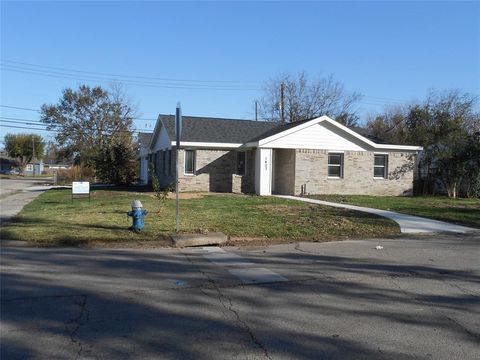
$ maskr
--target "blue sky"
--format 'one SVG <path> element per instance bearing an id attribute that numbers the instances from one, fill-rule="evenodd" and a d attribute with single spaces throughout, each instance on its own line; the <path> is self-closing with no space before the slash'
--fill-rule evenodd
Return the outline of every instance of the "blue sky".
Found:
<path id="1" fill-rule="evenodd" d="M 37 109 L 44 103 L 56 103 L 60 97 L 62 89 L 84 83 L 105 86 L 118 77 L 101 74 L 114 74 L 136 82 L 125 85 L 124 89 L 137 106 L 140 118 L 153 119 L 160 113 L 174 113 L 177 101 L 181 101 L 184 114 L 200 116 L 254 118 L 254 100 L 261 97 L 263 82 L 282 73 L 304 71 L 311 76 L 333 74 L 348 90 L 361 92 L 365 97 L 359 107 L 363 121 L 368 113 L 379 111 L 387 104 L 424 98 L 430 88 L 441 90 L 455 88 L 480 94 L 480 2 L 185 2 L 1 2 L 1 117 L 6 118 L 39 120 L 37 112 L 4 107 L 9 106 Z M 150 120 L 136 120 L 135 125 L 137 129 L 152 129 L 155 123 Z M 1 127 L 0 138 L 8 132 L 25 132 L 29 130 Z M 17 122 L 1 122 L 2 125 L 23 126 Z"/>

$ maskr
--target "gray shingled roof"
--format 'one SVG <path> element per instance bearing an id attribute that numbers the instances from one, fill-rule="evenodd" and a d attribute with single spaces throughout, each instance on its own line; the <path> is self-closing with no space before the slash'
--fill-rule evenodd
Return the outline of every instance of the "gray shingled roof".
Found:
<path id="1" fill-rule="evenodd" d="M 279 133 L 313 119 L 308 119 L 280 125 L 278 123 L 270 122 L 217 118 L 182 116 L 182 136 L 181 141 L 192 142 L 233 143 L 243 144 L 250 142 L 255 142 L 268 137 Z M 164 124 L 171 141 L 175 139 L 175 115 L 160 115 L 159 117 Z M 354 131 L 363 136 L 377 143 L 384 143 L 381 139 L 371 136 L 367 129 L 356 127 L 349 127 Z"/>
<path id="2" fill-rule="evenodd" d="M 140 132 L 138 134 L 138 141 L 141 146 L 145 146 L 148 147 L 153 134 L 152 133 Z"/>
<path id="3" fill-rule="evenodd" d="M 278 124 L 269 122 L 245 120 L 200 117 L 182 116 L 182 134 L 181 141 L 190 142 L 232 143 L 242 144 L 247 142 L 251 139 L 273 128 L 278 127 Z M 175 139 L 175 115 L 160 115 L 160 119 L 163 123 L 171 140 Z"/>

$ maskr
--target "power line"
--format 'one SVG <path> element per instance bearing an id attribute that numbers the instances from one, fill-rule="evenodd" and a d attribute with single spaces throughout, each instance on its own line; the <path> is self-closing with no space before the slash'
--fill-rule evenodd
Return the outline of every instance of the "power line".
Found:
<path id="1" fill-rule="evenodd" d="M 58 132 L 58 130 L 43 128 L 36 128 L 26 127 L 15 125 L 8 125 L 0 124 L 0 127 L 17 128 L 27 129 L 39 131 Z M 0 122 L 12 123 L 17 124 L 22 124 L 36 126 L 47 126 L 49 125 L 43 124 L 37 124 L 27 123 L 19 121 L 6 120 L 0 119 Z M 150 132 L 153 130 L 149 129 L 141 129 L 133 128 L 132 131 L 126 130 L 116 130 L 119 132 L 129 132 L 133 133 L 144 132 Z M 81 129 L 94 130 L 91 128 L 83 128 Z M 52 125 L 55 126 L 57 125 Z"/>
<path id="2" fill-rule="evenodd" d="M 55 132 L 54 130 L 40 129 L 33 129 L 30 127 L 26 127 L 15 125 L 16 126 L 10 125 L 2 125 L 4 124 L 0 125 L 0 128 L 8 128 L 21 129 L 25 129 L 38 131 Z"/>
<path id="3" fill-rule="evenodd" d="M 72 72 L 88 74 L 93 74 L 103 76 L 112 77 L 110 76 L 124 78 L 142 79 L 160 81 L 188 82 L 199 83 L 235 83 L 239 84 L 244 83 L 257 84 L 261 83 L 257 81 L 233 80 L 208 80 L 190 79 L 168 78 L 153 77 L 149 76 L 129 75 L 124 75 L 107 73 L 99 72 L 86 71 L 67 68 L 42 65 L 16 61 L 3 59 L 2 62 L 23 65 L 34 67 Z"/>
<path id="4" fill-rule="evenodd" d="M 19 107 L 14 106 L 0 105 L 0 107 L 8 108 L 13 109 L 24 110 L 29 111 L 40 112 L 40 110 L 33 109 L 29 108 Z"/>
<path id="5" fill-rule="evenodd" d="M 12 120 L 18 120 L 29 121 L 40 122 L 40 120 L 28 119 L 21 118 L 7 117 L 0 116 L 1 119 Z"/>
<path id="6" fill-rule="evenodd" d="M 20 107 L 14 106 L 0 105 L 0 107 L 15 109 L 32 111 L 36 112 L 40 112 L 42 111 L 30 108 Z M 150 121 L 157 121 L 157 119 L 151 118 L 138 118 L 132 117 L 133 120 Z M 20 119 L 23 120 L 28 120 L 26 119 Z M 14 119 L 16 118 L 11 118 Z M 30 120 L 33 121 L 35 120 Z"/>
<path id="7" fill-rule="evenodd" d="M 145 81 L 131 80 L 119 78 L 107 78 L 93 75 L 89 75 L 80 77 L 75 74 L 63 72 L 44 70 L 33 69 L 22 67 L 2 64 L 0 66 L 3 70 L 47 77 L 54 78 L 71 79 L 75 80 L 101 82 L 105 83 L 118 82 L 127 85 L 158 88 L 174 89 L 195 90 L 243 91 L 257 91 L 262 89 L 256 88 L 244 88 L 221 85 L 206 85 L 201 84 L 189 85 L 170 83 L 165 83 L 150 81 Z"/>
<path id="8" fill-rule="evenodd" d="M 49 126 L 46 124 L 38 123 L 34 123 L 22 121 L 10 120 L 3 120 L 5 119 L 9 119 L 7 118 L 0 117 L 0 121 L 2 122 L 11 123 L 16 123 L 28 125 L 37 126 Z"/>

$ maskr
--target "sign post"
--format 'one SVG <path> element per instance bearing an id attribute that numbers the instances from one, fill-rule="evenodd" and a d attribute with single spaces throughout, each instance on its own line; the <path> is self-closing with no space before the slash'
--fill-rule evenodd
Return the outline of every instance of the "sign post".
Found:
<path id="1" fill-rule="evenodd" d="M 176 232 L 178 233 L 180 229 L 179 208 L 179 170 L 180 172 L 179 165 L 179 153 L 180 141 L 182 126 L 181 104 L 178 101 L 176 111 L 175 125 L 176 145 L 176 179 L 175 183 L 176 199 Z"/>

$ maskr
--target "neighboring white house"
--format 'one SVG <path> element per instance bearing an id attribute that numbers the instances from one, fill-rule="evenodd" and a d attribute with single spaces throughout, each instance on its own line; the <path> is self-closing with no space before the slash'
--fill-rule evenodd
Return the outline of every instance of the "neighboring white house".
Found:
<path id="1" fill-rule="evenodd" d="M 379 143 L 325 116 L 282 125 L 271 123 L 240 120 L 192 117 L 183 117 L 182 134 L 179 151 L 179 161 L 182 171 L 179 175 L 181 191 L 210 191 L 255 193 L 260 195 L 283 194 L 359 194 L 392 195 L 411 194 L 413 186 L 413 172 L 416 156 L 421 147 Z M 151 161 L 163 185 L 172 182 L 175 176 L 175 140 L 173 115 L 160 115 L 150 143 Z"/>

